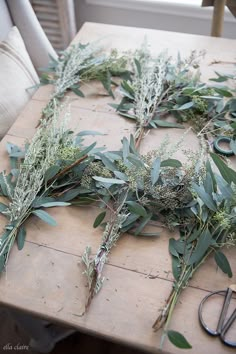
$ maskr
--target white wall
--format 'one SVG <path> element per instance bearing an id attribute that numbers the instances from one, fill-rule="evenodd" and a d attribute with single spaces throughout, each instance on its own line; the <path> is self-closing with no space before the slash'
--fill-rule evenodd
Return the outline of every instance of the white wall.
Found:
<path id="1" fill-rule="evenodd" d="M 153 0 L 75 0 L 76 14 L 78 29 L 85 21 L 132 26 L 180 32 L 206 35 L 210 35 L 212 12 L 213 8 L 202 8 L 196 4 L 196 0 L 189 0 L 187 5 L 173 3 L 177 1 Z M 236 19 L 226 10 L 224 21 L 224 30 L 223 37 L 236 39 Z"/>

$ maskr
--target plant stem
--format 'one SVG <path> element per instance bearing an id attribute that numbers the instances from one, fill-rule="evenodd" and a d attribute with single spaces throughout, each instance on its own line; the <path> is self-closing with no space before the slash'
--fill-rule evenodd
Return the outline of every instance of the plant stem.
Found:
<path id="1" fill-rule="evenodd" d="M 77 160 L 73 163 L 70 165 L 66 167 L 61 171 L 57 174 L 50 180 L 47 182 L 50 184 L 55 180 L 59 178 L 65 174 L 73 168 L 78 165 L 88 157 L 88 155 L 86 155 Z"/>
<path id="2" fill-rule="evenodd" d="M 25 221 L 29 216 L 31 212 L 31 210 L 27 212 L 26 215 L 21 217 L 17 223 L 13 228 L 7 237 L 5 242 L 2 245 L 0 252 L 0 258 L 5 256 L 4 255 L 6 252 L 6 258 L 4 262 L 4 266 L 6 266 L 9 256 L 10 252 L 15 240 L 19 228 Z"/>
<path id="3" fill-rule="evenodd" d="M 181 273 L 179 280 L 175 282 L 174 287 L 171 292 L 167 300 L 164 308 L 162 309 L 161 314 L 154 323 L 153 326 L 154 331 L 159 330 L 164 324 L 163 333 L 161 339 L 160 348 L 162 348 L 168 331 L 169 326 L 174 310 L 182 291 L 187 285 L 189 281 L 200 266 L 204 263 L 208 256 L 212 253 L 214 249 L 210 248 L 207 252 L 205 256 L 199 262 L 195 267 L 188 266 L 185 264 Z"/>
<path id="4" fill-rule="evenodd" d="M 144 126 L 141 126 L 140 129 L 140 131 L 136 139 L 134 140 L 136 140 L 135 143 L 135 148 L 138 149 L 140 147 L 141 143 L 145 130 Z"/>
<path id="5" fill-rule="evenodd" d="M 111 220 L 107 224 L 106 228 L 103 234 L 103 239 L 96 254 L 87 267 L 87 270 L 90 271 L 87 275 L 89 283 L 89 293 L 87 301 L 85 308 L 87 310 L 92 300 L 95 295 L 100 290 L 103 281 L 102 276 L 103 268 L 107 259 L 108 255 L 115 244 L 121 235 L 121 226 L 127 216 L 121 212 L 123 208 L 127 198 L 129 189 L 128 188 L 122 200 L 119 204 L 115 210 L 112 210 Z"/>

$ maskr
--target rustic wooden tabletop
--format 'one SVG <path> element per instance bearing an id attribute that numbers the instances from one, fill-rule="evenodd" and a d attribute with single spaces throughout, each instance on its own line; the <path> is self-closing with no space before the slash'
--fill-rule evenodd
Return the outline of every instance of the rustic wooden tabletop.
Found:
<path id="1" fill-rule="evenodd" d="M 75 327 L 79 330 L 145 349 L 151 352 L 158 352 L 161 332 L 153 333 L 152 325 L 172 286 L 171 260 L 168 251 L 168 238 L 173 235 L 160 228 L 161 237 L 153 239 L 123 235 L 112 252 L 105 270 L 106 277 L 102 291 L 95 297 L 87 313 L 82 317 L 87 294 L 86 280 L 82 274 L 81 257 L 86 246 L 91 245 L 94 254 L 100 242 L 102 230 L 91 227 L 98 211 L 94 207 L 51 208 L 49 212 L 53 215 L 59 224 L 55 227 L 48 226 L 33 216 L 27 223 L 27 239 L 23 251 L 18 251 L 16 247 L 12 251 L 7 268 L 7 272 L 1 275 L 0 284 L 0 303 Z M 213 76 L 215 70 L 221 72 L 232 72 L 233 68 L 231 63 L 236 58 L 236 41 L 224 39 L 151 30 L 90 23 L 86 23 L 73 41 L 89 42 L 103 37 L 104 47 L 108 50 L 115 47 L 120 51 L 132 50 L 139 47 L 146 34 L 152 53 L 157 53 L 166 48 L 171 55 L 176 55 L 178 51 L 184 56 L 189 54 L 191 50 L 206 50 L 206 55 L 201 64 L 203 81 Z M 176 308 L 170 328 L 184 334 L 193 347 L 188 353 L 233 353 L 233 349 L 224 346 L 218 339 L 209 337 L 200 327 L 197 312 L 200 301 L 208 292 L 224 289 L 235 281 L 235 277 L 230 279 L 217 269 L 213 259 L 208 259 L 199 272 L 195 274 L 188 288 L 184 291 Z M 108 104 L 113 100 L 107 96 L 100 84 L 94 83 L 83 87 L 86 98 L 79 98 L 72 94 L 69 95 L 71 102 L 71 116 L 70 127 L 76 131 L 92 129 L 107 134 L 96 138 L 97 146 L 104 146 L 113 150 L 121 146 L 120 139 L 135 131 L 132 123 L 118 116 Z M 9 168 L 5 146 L 7 141 L 21 145 L 34 134 L 41 110 L 50 98 L 51 86 L 46 86 L 39 89 L 0 144 L 1 170 Z M 184 133 L 181 129 L 155 129 L 146 136 L 142 146 L 143 153 L 159 145 L 163 137 L 168 133 L 171 139 L 178 139 Z M 191 131 L 186 137 L 184 145 L 192 149 L 198 149 L 198 140 Z M 234 255 L 235 249 L 225 250 L 231 262 L 232 271 L 236 274 L 236 259 Z M 165 352 L 176 353 L 182 352 L 166 340 L 164 347 Z M 218 314 L 213 306 L 207 311 L 206 318 L 216 318 Z M 0 221 L 2 228 L 6 223 L 2 216 Z M 91 136 L 87 141 L 95 141 Z M 235 158 L 232 164 L 236 167 Z"/>

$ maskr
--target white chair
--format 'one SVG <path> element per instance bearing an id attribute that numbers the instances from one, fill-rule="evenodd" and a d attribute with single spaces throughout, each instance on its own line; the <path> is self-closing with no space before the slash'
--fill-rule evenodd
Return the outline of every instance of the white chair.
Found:
<path id="1" fill-rule="evenodd" d="M 0 41 L 4 40 L 13 25 L 17 26 L 24 41 L 27 50 L 33 64 L 37 72 L 39 72 L 38 69 L 43 67 L 47 67 L 49 60 L 49 54 L 53 57 L 57 57 L 56 53 L 45 34 L 33 10 L 29 0 L 0 0 Z"/>

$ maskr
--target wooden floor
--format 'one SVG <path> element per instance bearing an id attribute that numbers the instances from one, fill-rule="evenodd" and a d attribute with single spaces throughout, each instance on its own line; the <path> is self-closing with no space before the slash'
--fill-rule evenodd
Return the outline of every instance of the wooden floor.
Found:
<path id="1" fill-rule="evenodd" d="M 51 354 L 74 354 L 72 353 L 81 354 L 146 354 L 138 350 L 129 348 L 100 339 L 84 334 L 77 332 L 59 343 L 55 347 Z M 34 354 L 38 353 L 25 346 L 28 346 L 29 338 L 25 332 L 13 321 L 6 311 L 0 309 L 0 354 L 7 353 Z"/>

